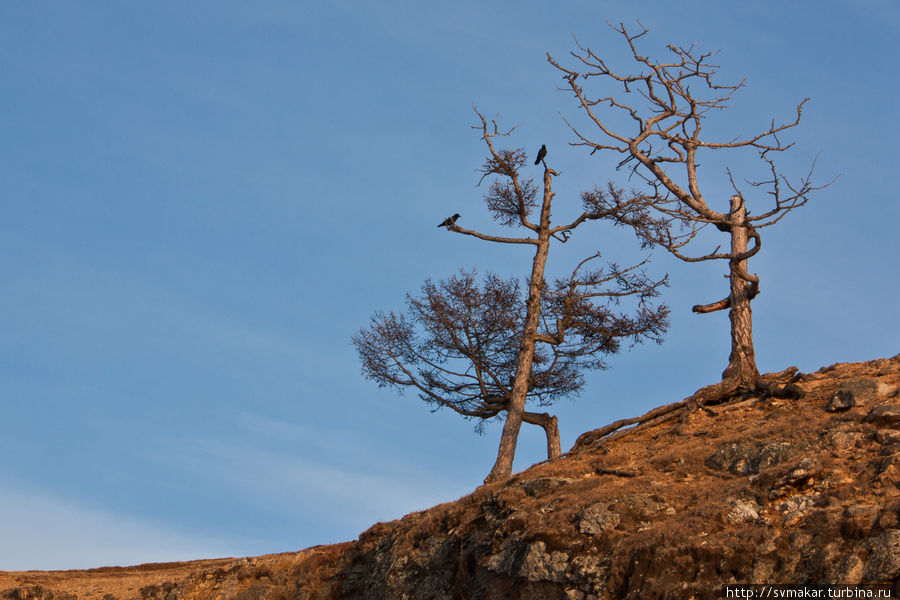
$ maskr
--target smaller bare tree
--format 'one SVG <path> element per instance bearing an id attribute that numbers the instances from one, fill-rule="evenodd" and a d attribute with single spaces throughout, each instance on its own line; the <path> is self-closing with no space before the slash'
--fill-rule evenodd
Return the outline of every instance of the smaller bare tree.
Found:
<path id="1" fill-rule="evenodd" d="M 759 276 L 748 271 L 748 260 L 761 250 L 760 229 L 776 224 L 791 211 L 806 204 L 812 192 L 823 187 L 812 185 L 812 171 L 792 182 L 776 168 L 774 157 L 794 146 L 780 137 L 799 124 L 805 99 L 796 108 L 796 118 L 778 125 L 774 122 L 754 135 L 714 141 L 702 127 L 706 118 L 727 108 L 732 95 L 744 85 L 722 85 L 715 81 L 717 66 L 709 62 L 714 53 L 700 53 L 692 47 L 667 46 L 671 60 L 655 60 L 640 53 L 636 42 L 647 33 L 646 27 L 634 34 L 620 24 L 615 30 L 625 39 L 639 72 L 615 72 L 603 58 L 581 44 L 573 55 L 581 66 L 569 69 L 548 55 L 549 62 L 563 73 L 566 83 L 597 132 L 596 136 L 572 125 L 580 144 L 593 152 L 608 151 L 625 155 L 618 167 L 626 167 L 649 186 L 646 197 L 659 218 L 639 221 L 636 230 L 651 245 L 660 245 L 682 261 L 728 260 L 730 287 L 728 296 L 716 302 L 692 307 L 697 314 L 729 309 L 731 325 L 731 353 L 722 380 L 732 386 L 753 386 L 759 379 L 753 343 L 751 301 L 759 292 Z M 741 190 L 730 170 L 726 170 L 733 190 L 721 213 L 709 206 L 699 172 L 701 152 L 742 150 L 756 151 L 768 175 L 759 180 L 746 180 L 746 190 Z M 717 248 L 691 257 L 684 248 L 709 223 L 730 237 L 728 249 Z M 761 191 L 768 197 L 768 206 L 751 214 L 746 205 L 746 198 Z M 584 89 L 585 81 L 608 84 L 612 90 L 592 95 Z M 627 125 L 619 127 L 615 117 L 622 116 Z"/>
<path id="2" fill-rule="evenodd" d="M 488 274 L 480 285 L 474 272 L 461 271 L 445 280 L 424 283 L 420 296 L 407 295 L 406 313 L 375 313 L 370 324 L 353 337 L 365 376 L 383 386 L 415 390 L 421 399 L 436 409 L 448 408 L 468 419 L 476 419 L 476 431 L 481 432 L 486 421 L 504 416 L 510 406 L 525 318 L 524 301 L 518 281 Z M 612 265 L 592 270 L 584 269 L 599 256 L 584 259 L 569 277 L 557 281 L 546 294 L 537 340 L 544 343 L 535 348 L 528 384 L 528 402 L 544 408 L 561 398 L 577 396 L 583 387 L 585 370 L 607 368 L 602 356 L 618 352 L 623 339 L 636 344 L 648 338 L 659 342 L 666 325 L 666 306 L 649 306 L 665 280 L 652 281 L 639 269 L 644 263 L 624 270 Z M 548 459 L 561 456 L 557 418 L 545 412 L 523 410 L 522 421 L 541 427 L 546 434 Z M 612 310 L 622 297 L 633 297 L 637 308 L 633 315 Z"/>

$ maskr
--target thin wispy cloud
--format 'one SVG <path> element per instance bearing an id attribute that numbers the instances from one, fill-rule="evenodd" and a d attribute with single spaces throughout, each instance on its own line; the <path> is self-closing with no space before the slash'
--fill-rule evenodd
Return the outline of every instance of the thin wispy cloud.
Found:
<path id="1" fill-rule="evenodd" d="M 0 493 L 0 570 L 28 570 L 37 567 L 47 570 L 91 568 L 101 566 L 122 566 L 152 562 L 161 562 L 232 556 L 236 545 L 229 541 L 184 533 L 167 526 L 133 517 L 84 507 L 66 500 L 38 494 L 5 490 Z"/>
<path id="2" fill-rule="evenodd" d="M 349 441 L 350 448 L 356 450 L 358 459 L 353 466 L 343 465 L 321 449 L 331 443 L 320 443 L 319 452 L 305 454 L 276 452 L 245 443 L 232 443 L 209 439 L 180 440 L 179 456 L 157 455 L 157 459 L 175 464 L 194 473 L 198 477 L 214 479 L 230 488 L 233 494 L 242 496 L 254 505 L 306 516 L 313 519 L 331 519 L 357 527 L 379 521 L 397 518 L 408 512 L 455 499 L 470 490 L 471 481 L 448 481 L 439 473 L 422 472 L 401 463 L 379 464 L 366 454 L 366 449 Z"/>

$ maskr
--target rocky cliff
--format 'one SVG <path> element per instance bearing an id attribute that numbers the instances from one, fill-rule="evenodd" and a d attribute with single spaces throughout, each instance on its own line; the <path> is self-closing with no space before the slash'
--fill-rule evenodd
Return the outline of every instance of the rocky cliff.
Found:
<path id="1" fill-rule="evenodd" d="M 487 599 L 714 598 L 728 583 L 889 584 L 900 597 L 900 355 L 891 359 L 837 365 L 794 377 L 795 393 L 783 398 L 767 393 L 729 398 L 717 405 L 668 413 L 624 433 L 583 437 L 577 449 L 555 461 L 539 464 L 500 484 L 484 485 L 462 499 L 371 527 L 356 541 L 284 554 L 242 559 L 53 573 L 0 573 L 0 598 L 72 599 L 76 598 L 164 600 L 189 599 Z"/>

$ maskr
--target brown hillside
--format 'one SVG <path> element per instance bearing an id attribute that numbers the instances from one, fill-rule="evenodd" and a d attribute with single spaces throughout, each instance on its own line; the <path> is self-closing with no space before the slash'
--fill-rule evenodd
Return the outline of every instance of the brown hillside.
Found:
<path id="1" fill-rule="evenodd" d="M 294 599 L 472 599 L 716 598 L 722 585 L 730 583 L 887 584 L 900 594 L 900 356 L 864 363 L 838 364 L 795 379 L 804 394 L 801 399 L 744 398 L 686 414 L 673 413 L 625 435 L 589 440 L 557 461 L 536 465 L 503 483 L 483 486 L 464 498 L 370 528 L 353 542 L 261 557 L 59 572 L 0 572 L 0 598 L 35 599 Z"/>

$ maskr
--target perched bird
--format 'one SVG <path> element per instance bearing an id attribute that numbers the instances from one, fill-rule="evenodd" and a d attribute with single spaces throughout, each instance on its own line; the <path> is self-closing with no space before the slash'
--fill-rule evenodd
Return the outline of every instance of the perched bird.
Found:
<path id="1" fill-rule="evenodd" d="M 542 145 L 537 155 L 537 157 L 534 163 L 536 165 L 538 165 L 545 157 L 547 153 L 546 145 Z"/>
<path id="2" fill-rule="evenodd" d="M 448 228 L 454 226 L 456 221 L 461 216 L 457 213 L 452 216 L 447 218 L 440 224 L 436 227 L 446 227 Z"/>

